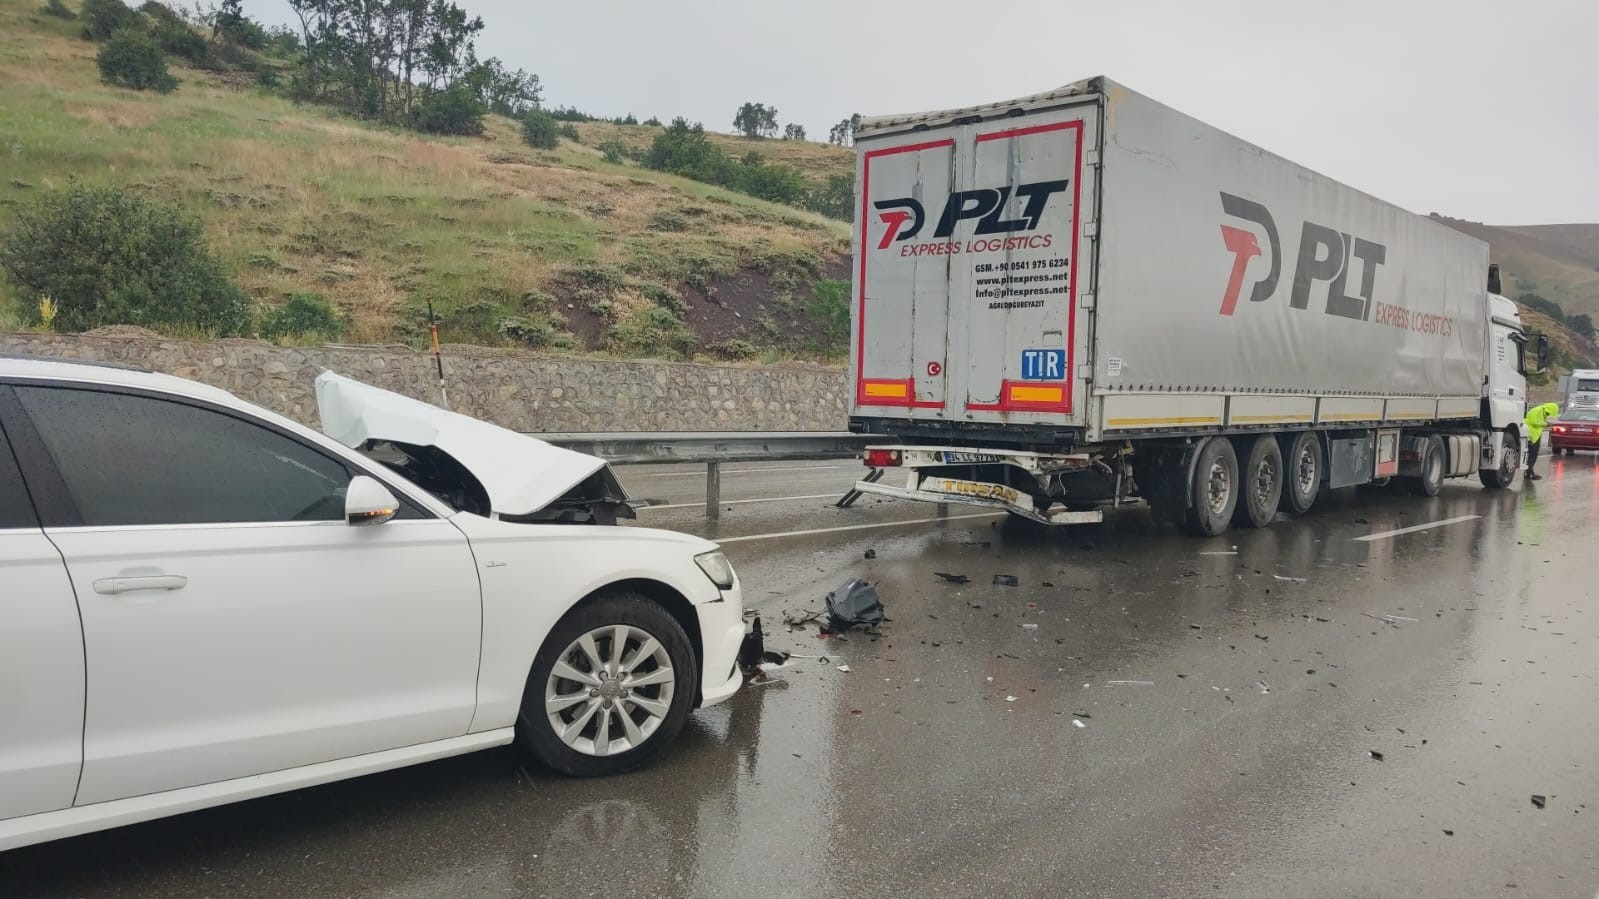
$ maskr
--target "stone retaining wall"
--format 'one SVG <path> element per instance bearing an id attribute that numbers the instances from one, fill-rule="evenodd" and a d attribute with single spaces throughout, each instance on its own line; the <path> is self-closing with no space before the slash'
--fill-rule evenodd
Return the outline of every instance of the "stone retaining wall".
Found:
<path id="1" fill-rule="evenodd" d="M 627 362 L 563 357 L 449 345 L 443 351 L 451 409 L 521 431 L 576 432 L 677 431 L 837 431 L 847 429 L 846 376 L 839 370 L 805 364 L 741 367 L 651 361 Z M 257 341 L 235 339 L 201 342 L 167 339 L 141 329 L 118 328 L 78 335 L 0 333 L 0 352 L 126 363 L 211 384 L 292 418 L 316 426 L 313 378 L 324 369 L 430 402 L 439 402 L 433 356 L 398 347 L 354 347 L 284 348 Z"/>

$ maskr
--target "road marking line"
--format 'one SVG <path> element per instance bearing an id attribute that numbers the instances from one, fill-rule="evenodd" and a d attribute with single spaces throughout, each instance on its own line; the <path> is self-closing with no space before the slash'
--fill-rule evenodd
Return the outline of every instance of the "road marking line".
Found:
<path id="1" fill-rule="evenodd" d="M 828 498 L 835 499 L 841 494 L 835 493 L 825 494 L 763 498 L 722 501 L 721 505 L 729 505 Z M 700 508 L 705 506 L 705 502 L 696 502 L 694 503 L 666 504 L 647 506 L 643 507 L 640 511 L 688 508 Z"/>
<path id="2" fill-rule="evenodd" d="M 832 470 L 856 467 L 854 466 L 833 465 L 831 466 L 808 466 L 784 468 L 744 469 L 729 469 L 721 471 L 723 475 L 748 473 L 783 473 L 797 471 Z M 705 471 L 696 471 L 692 472 L 676 472 L 644 475 L 644 477 L 655 478 L 698 477 L 705 477 Z"/>
<path id="3" fill-rule="evenodd" d="M 937 518 L 917 519 L 901 521 L 782 532 L 725 538 L 719 539 L 709 538 L 720 544 L 724 544 L 777 538 L 874 529 L 921 524 L 955 521 L 979 518 L 989 518 L 1006 513 L 983 513 Z"/>
<path id="4" fill-rule="evenodd" d="M 1466 515 L 1439 521 L 1353 538 L 1359 542 L 1369 542 L 1431 529 L 1480 519 L 1481 515 Z"/>

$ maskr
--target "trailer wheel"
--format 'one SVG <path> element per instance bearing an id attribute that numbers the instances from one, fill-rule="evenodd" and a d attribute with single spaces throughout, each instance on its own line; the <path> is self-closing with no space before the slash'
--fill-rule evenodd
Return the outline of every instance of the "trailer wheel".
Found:
<path id="1" fill-rule="evenodd" d="M 1194 463 L 1190 494 L 1190 505 L 1184 517 L 1184 531 L 1196 536 L 1216 536 L 1226 531 L 1237 506 L 1239 491 L 1239 471 L 1236 453 L 1229 439 L 1221 437 L 1212 437 L 1199 451 Z"/>
<path id="2" fill-rule="evenodd" d="M 1441 440 L 1436 436 L 1429 436 L 1422 442 L 1420 464 L 1421 475 L 1405 479 L 1405 485 L 1413 495 L 1432 497 L 1439 495 L 1444 477 L 1444 454 Z"/>
<path id="3" fill-rule="evenodd" d="M 1499 465 L 1496 469 L 1479 470 L 1479 478 L 1484 487 L 1491 489 L 1505 489 L 1511 486 L 1520 467 L 1521 460 L 1520 437 L 1513 427 L 1505 432 L 1505 445 L 1501 454 Z"/>
<path id="4" fill-rule="evenodd" d="M 1283 493 L 1284 469 L 1282 452 L 1276 438 L 1267 433 L 1246 444 L 1248 449 L 1243 466 L 1239 494 L 1232 520 L 1233 524 L 1241 527 L 1258 528 L 1266 526 L 1275 516 Z"/>
<path id="5" fill-rule="evenodd" d="M 1285 476 L 1279 505 L 1282 510 L 1296 514 L 1303 514 L 1309 511 L 1319 497 L 1323 479 L 1323 460 L 1321 444 L 1316 434 L 1310 431 L 1303 431 L 1296 434 L 1288 446 L 1284 461 Z"/>

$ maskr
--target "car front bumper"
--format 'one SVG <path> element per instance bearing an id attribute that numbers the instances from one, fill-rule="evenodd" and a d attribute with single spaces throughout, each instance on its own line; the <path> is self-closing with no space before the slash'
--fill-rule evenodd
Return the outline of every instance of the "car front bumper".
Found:
<path id="1" fill-rule="evenodd" d="M 699 618 L 703 649 L 701 680 L 701 706 L 710 706 L 727 700 L 738 691 L 744 680 L 738 666 L 739 651 L 746 637 L 741 585 L 736 583 L 732 589 L 722 591 L 722 600 L 702 604 L 696 607 Z"/>

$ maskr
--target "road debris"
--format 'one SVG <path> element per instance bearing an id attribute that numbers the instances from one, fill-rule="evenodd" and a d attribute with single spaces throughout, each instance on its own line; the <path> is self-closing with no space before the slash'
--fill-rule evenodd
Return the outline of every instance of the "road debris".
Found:
<path id="1" fill-rule="evenodd" d="M 1018 697 L 1011 695 L 1007 695 L 1005 698 L 1005 702 L 1010 703 L 1016 702 L 1018 699 Z"/>
<path id="2" fill-rule="evenodd" d="M 862 626 L 871 629 L 882 623 L 885 618 L 883 606 L 874 587 L 862 579 L 854 578 L 846 582 L 826 597 L 829 629 L 835 632 L 841 632 L 856 626 Z"/>
<path id="3" fill-rule="evenodd" d="M 1274 579 L 1280 582 L 1297 583 L 1306 583 L 1308 579 L 1300 577 L 1293 577 L 1273 574 Z"/>
<path id="4" fill-rule="evenodd" d="M 1082 721 L 1075 718 L 1072 721 L 1073 725 L 1079 728 L 1086 728 L 1086 724 Z"/>
<path id="5" fill-rule="evenodd" d="M 849 673 L 851 670 L 849 664 L 842 664 L 837 666 L 836 666 L 838 671 L 845 673 Z"/>
<path id="6" fill-rule="evenodd" d="M 1040 626 L 1036 623 L 1024 623 L 1019 626 L 1023 629 L 1032 630 L 1037 630 Z"/>
<path id="7" fill-rule="evenodd" d="M 798 629 L 809 623 L 817 621 L 823 612 L 807 610 L 803 612 L 785 612 L 783 620 L 786 627 L 790 630 Z"/>
<path id="8" fill-rule="evenodd" d="M 864 559 L 868 560 L 877 559 L 877 552 L 875 548 L 868 548 L 864 553 Z"/>
<path id="9" fill-rule="evenodd" d="M 1019 580 L 1016 576 L 1007 574 L 995 574 L 993 580 L 993 584 L 997 586 L 1015 587 L 1019 586 Z"/>
<path id="10" fill-rule="evenodd" d="M 1239 553 L 1235 550 L 1229 550 L 1227 551 L 1205 551 L 1198 554 L 1202 556 L 1237 556 Z"/>
<path id="11" fill-rule="evenodd" d="M 960 574 L 941 572 L 934 572 L 935 576 L 947 582 L 958 584 L 965 584 L 970 583 L 970 578 L 964 574 Z"/>
<path id="12" fill-rule="evenodd" d="M 789 659 L 791 654 L 767 650 L 760 620 L 757 616 L 753 621 L 752 629 L 740 649 L 738 662 L 746 678 L 762 681 L 769 679 L 769 672 L 784 667 Z"/>
<path id="13" fill-rule="evenodd" d="M 1547 799 L 1546 795 L 1537 794 L 1533 794 L 1531 797 L 1531 801 L 1534 806 L 1539 809 L 1546 809 Z"/>
<path id="14" fill-rule="evenodd" d="M 1369 757 L 1379 762 L 1384 761 L 1385 756 L 1382 752 L 1375 750 L 1368 750 Z"/>
<path id="15" fill-rule="evenodd" d="M 1121 685 L 1144 686 L 1153 686 L 1154 682 L 1150 681 L 1136 680 L 1108 680 L 1106 685 Z"/>

